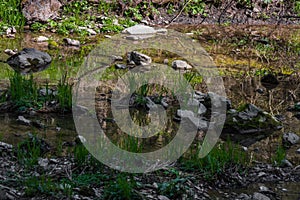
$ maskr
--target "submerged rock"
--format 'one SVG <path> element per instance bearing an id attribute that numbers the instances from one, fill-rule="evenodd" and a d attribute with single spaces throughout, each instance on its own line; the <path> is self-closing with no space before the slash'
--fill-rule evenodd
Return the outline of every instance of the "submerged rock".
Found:
<path id="1" fill-rule="evenodd" d="M 47 68 L 50 64 L 52 60 L 52 59 L 48 53 L 37 50 L 33 48 L 24 48 L 23 50 L 14 55 L 7 59 L 7 64 L 8 64 L 16 71 L 22 74 L 29 74 L 29 73 L 41 71 Z"/>
<path id="2" fill-rule="evenodd" d="M 258 108 L 252 104 L 246 104 L 244 107 L 239 109 L 239 111 L 232 112 L 228 112 L 225 124 L 222 133 L 221 138 L 225 139 L 229 136 L 231 140 L 240 144 L 247 147 L 256 142 L 269 136 L 272 132 L 281 128 L 281 123 L 274 117 L 268 113 Z"/>

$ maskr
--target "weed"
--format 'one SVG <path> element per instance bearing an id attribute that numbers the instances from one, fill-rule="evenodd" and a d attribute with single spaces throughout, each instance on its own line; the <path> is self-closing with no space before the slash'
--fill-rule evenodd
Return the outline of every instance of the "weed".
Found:
<path id="1" fill-rule="evenodd" d="M 295 0 L 294 7 L 294 11 L 298 14 L 296 15 L 300 16 L 300 0 Z"/>
<path id="2" fill-rule="evenodd" d="M 88 159 L 89 155 L 90 155 L 88 151 L 85 147 L 84 145 L 80 144 L 81 145 L 76 145 L 74 149 L 74 159 L 77 165 L 80 166 L 84 166 L 84 165 L 88 164 Z"/>
<path id="3" fill-rule="evenodd" d="M 35 194 L 55 194 L 59 189 L 57 185 L 49 178 L 45 177 L 45 175 L 43 175 L 39 177 L 30 177 L 26 179 L 25 179 L 23 184 L 25 187 L 25 195 L 28 197 L 32 197 L 37 195 Z"/>
<path id="4" fill-rule="evenodd" d="M 124 175 L 119 175 L 116 179 L 115 181 L 110 181 L 108 185 L 105 187 L 104 194 L 104 199 L 112 200 L 123 200 L 140 199 L 140 198 L 135 191 L 135 189 L 137 186 L 137 184 L 135 180 L 131 178 L 128 178 Z"/>
<path id="5" fill-rule="evenodd" d="M 17 151 L 17 155 L 18 161 L 22 164 L 24 164 L 26 168 L 30 168 L 38 163 L 38 158 L 41 157 L 42 153 L 40 144 L 37 139 L 34 135 L 32 139 L 29 138 L 18 144 Z"/>
<path id="6" fill-rule="evenodd" d="M 286 152 L 283 146 L 279 145 L 276 150 L 275 155 L 271 158 L 272 162 L 273 163 L 278 166 L 281 165 L 282 161 L 284 160 L 286 156 Z"/>
<path id="7" fill-rule="evenodd" d="M 34 22 L 31 26 L 31 30 L 36 31 L 41 31 L 42 32 L 46 30 L 47 28 L 47 24 L 43 24 L 39 22 Z"/>
<path id="8" fill-rule="evenodd" d="M 127 135 L 124 139 L 125 140 L 122 140 L 120 144 L 121 148 L 131 152 L 137 153 L 141 153 L 143 148 L 143 145 L 140 143 L 138 138 L 136 137 L 131 136 Z"/>
<path id="9" fill-rule="evenodd" d="M 184 9 L 186 13 L 190 13 L 188 14 L 193 15 L 204 14 L 205 10 L 205 3 L 201 0 L 192 0 L 190 1 L 186 4 L 186 5 L 185 9 Z"/>
<path id="10" fill-rule="evenodd" d="M 185 178 L 180 178 L 178 175 L 177 177 L 167 182 L 162 183 L 158 185 L 160 194 L 165 195 L 172 199 L 176 198 L 176 199 L 180 197 L 182 198 L 184 194 L 186 194 L 189 189 L 187 185 L 186 184 L 187 179 Z"/>
<path id="11" fill-rule="evenodd" d="M 59 103 L 60 108 L 62 111 L 71 110 L 72 106 L 72 85 L 67 82 L 67 73 L 65 73 L 61 79 L 57 87 L 57 99 Z"/>

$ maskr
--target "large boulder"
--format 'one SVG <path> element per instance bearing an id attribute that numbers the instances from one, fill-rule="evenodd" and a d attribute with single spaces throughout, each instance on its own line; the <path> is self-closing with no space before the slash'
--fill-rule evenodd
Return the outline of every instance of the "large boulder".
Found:
<path id="1" fill-rule="evenodd" d="M 12 56 L 8 58 L 7 63 L 8 64 L 16 71 L 22 74 L 29 74 L 29 73 L 41 71 L 47 68 L 50 64 L 52 60 L 49 54 L 35 49 L 33 48 L 24 48 L 23 50 Z"/>
<path id="2" fill-rule="evenodd" d="M 58 16 L 58 12 L 60 8 L 63 5 L 57 0 L 23 0 L 22 3 L 22 12 L 27 21 L 31 22 L 35 21 L 46 22 L 47 20 L 56 18 Z"/>

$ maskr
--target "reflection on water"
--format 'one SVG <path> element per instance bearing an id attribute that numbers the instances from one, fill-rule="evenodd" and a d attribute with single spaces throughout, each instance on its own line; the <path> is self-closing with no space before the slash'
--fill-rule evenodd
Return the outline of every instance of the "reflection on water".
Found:
<path id="1" fill-rule="evenodd" d="M 25 116 L 25 118 L 30 119 L 34 123 L 36 122 L 46 126 L 43 128 L 38 128 L 33 126 L 23 125 L 18 121 L 17 122 L 18 115 L 5 113 L 0 113 L 0 140 L 7 143 L 15 145 L 26 138 L 29 133 L 36 134 L 40 137 L 44 139 L 48 142 L 55 148 L 58 142 L 63 142 L 67 141 L 69 142 L 73 141 L 76 136 L 75 126 L 74 125 L 72 116 L 70 114 L 66 115 L 51 114 L 34 116 Z"/>

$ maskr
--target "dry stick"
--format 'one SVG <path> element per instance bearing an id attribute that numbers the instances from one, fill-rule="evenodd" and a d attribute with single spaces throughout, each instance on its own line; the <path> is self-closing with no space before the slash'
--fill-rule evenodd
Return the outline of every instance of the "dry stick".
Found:
<path id="1" fill-rule="evenodd" d="M 177 15 L 170 20 L 169 24 L 165 26 L 165 28 L 169 27 L 171 24 L 172 23 L 180 16 L 185 8 L 192 0 L 188 0 L 183 6 L 182 8 Z"/>

